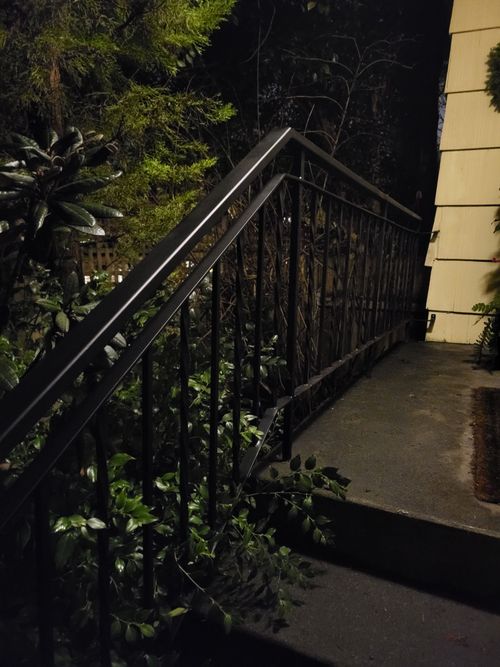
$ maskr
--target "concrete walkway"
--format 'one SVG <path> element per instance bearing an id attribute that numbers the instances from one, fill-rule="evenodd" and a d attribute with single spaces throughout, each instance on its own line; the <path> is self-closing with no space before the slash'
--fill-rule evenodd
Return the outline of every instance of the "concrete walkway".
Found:
<path id="1" fill-rule="evenodd" d="M 473 387 L 482 386 L 500 387 L 500 373 L 473 368 L 471 346 L 413 342 L 400 345 L 375 366 L 370 377 L 363 377 L 331 408 L 318 418 L 294 443 L 294 452 L 306 457 L 315 453 L 319 465 L 337 466 L 341 474 L 350 479 L 348 498 L 351 502 L 375 506 L 394 512 L 425 518 L 500 536 L 500 506 L 480 502 L 473 496 L 470 466 L 472 453 L 471 410 L 471 392 Z"/>

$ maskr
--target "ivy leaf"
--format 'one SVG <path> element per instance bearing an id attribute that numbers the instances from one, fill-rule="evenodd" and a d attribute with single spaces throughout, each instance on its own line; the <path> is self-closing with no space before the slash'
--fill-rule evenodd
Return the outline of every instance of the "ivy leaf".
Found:
<path id="1" fill-rule="evenodd" d="M 35 301 L 35 303 L 45 310 L 51 312 L 60 312 L 60 303 L 55 300 L 47 298 L 40 298 Z"/>
<path id="2" fill-rule="evenodd" d="M 223 622 L 225 633 L 228 634 L 231 632 L 232 626 L 232 618 L 230 614 L 226 613 L 224 613 Z"/>
<path id="3" fill-rule="evenodd" d="M 3 355 L 0 355 L 0 385 L 3 390 L 9 391 L 15 387 L 19 383 L 19 379 L 16 368 L 13 362 Z"/>
<path id="4" fill-rule="evenodd" d="M 36 205 L 34 209 L 32 218 L 33 236 L 41 229 L 48 214 L 49 210 L 47 203 L 44 201 L 39 201 Z"/>
<path id="5" fill-rule="evenodd" d="M 121 632 L 121 624 L 120 620 L 116 619 L 112 622 L 111 627 L 111 634 L 113 638 L 117 638 L 120 636 Z"/>
<path id="6" fill-rule="evenodd" d="M 174 618 L 185 614 L 189 611 L 188 608 L 182 607 L 177 607 L 167 612 L 167 616 L 171 618 Z"/>
<path id="7" fill-rule="evenodd" d="M 301 459 L 300 455 L 296 455 L 290 462 L 289 466 L 292 471 L 296 471 L 300 469 L 301 463 Z"/>
<path id="8" fill-rule="evenodd" d="M 146 623 L 142 623 L 138 625 L 139 630 L 143 637 L 147 637 L 149 638 L 154 636 L 155 632 L 154 627 L 151 625 Z"/>
<path id="9" fill-rule="evenodd" d="M 60 310 L 56 315 L 55 320 L 56 326 L 64 333 L 68 333 L 70 326 L 70 321 L 68 317 L 64 311 Z"/>
<path id="10" fill-rule="evenodd" d="M 319 543 L 321 540 L 322 534 L 321 530 L 318 529 L 320 528 L 315 528 L 313 532 L 313 540 L 315 543 Z"/>
<path id="11" fill-rule="evenodd" d="M 305 467 L 307 470 L 311 470 L 315 468 L 316 466 L 316 457 L 313 455 L 311 455 L 305 462 Z"/>
<path id="12" fill-rule="evenodd" d="M 116 468 L 123 467 L 128 461 L 135 460 L 134 457 L 124 452 L 120 452 L 113 455 L 109 461 L 109 466 Z"/>
<path id="13" fill-rule="evenodd" d="M 138 633 L 132 625 L 128 624 L 126 630 L 125 634 L 125 638 L 127 642 L 132 643 L 136 641 L 138 637 Z"/>
<path id="14" fill-rule="evenodd" d="M 96 517 L 93 517 L 87 520 L 87 526 L 95 530 L 101 530 L 106 528 L 106 524 L 100 519 Z"/>
<path id="15" fill-rule="evenodd" d="M 57 568 L 61 569 L 68 561 L 71 557 L 75 549 L 76 543 L 74 536 L 70 533 L 64 533 L 59 539 L 56 546 L 55 559 L 55 563 Z"/>

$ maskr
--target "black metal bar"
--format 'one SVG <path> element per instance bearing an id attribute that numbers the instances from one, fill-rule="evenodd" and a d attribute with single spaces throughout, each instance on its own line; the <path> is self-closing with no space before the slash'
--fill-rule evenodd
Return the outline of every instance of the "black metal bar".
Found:
<path id="1" fill-rule="evenodd" d="M 142 491 L 144 504 L 150 507 L 153 505 L 153 348 L 149 346 L 142 358 Z M 143 599 L 145 608 L 151 608 L 154 603 L 154 565 L 153 542 L 153 527 L 150 523 L 142 526 L 143 540 Z"/>
<path id="2" fill-rule="evenodd" d="M 372 216 L 382 219 L 386 219 L 392 226 L 400 228 L 412 233 L 417 233 L 415 228 L 402 225 L 393 220 L 388 218 L 386 214 L 378 214 L 369 208 L 363 206 L 322 187 L 311 181 L 304 178 L 300 178 L 291 174 L 286 174 L 286 180 L 292 182 L 300 181 L 304 188 L 310 189 L 329 197 L 337 201 L 342 204 L 346 204 L 353 209 Z M 421 220 L 417 215 L 417 218 L 413 218 L 419 223 Z M 387 210 L 385 206 L 383 210 Z"/>
<path id="3" fill-rule="evenodd" d="M 180 535 L 181 541 L 186 541 L 188 537 L 188 529 L 189 515 L 188 511 L 189 495 L 189 386 L 190 363 L 189 342 L 189 304 L 187 300 L 181 305 L 180 316 L 180 365 L 179 369 L 180 379 L 180 409 L 179 413 L 180 419 L 179 448 L 179 490 L 180 494 L 179 517 Z"/>
<path id="4" fill-rule="evenodd" d="M 330 233 L 332 209 L 332 201 L 329 197 L 327 206 L 325 206 L 325 217 L 323 243 L 322 270 L 321 277 L 320 300 L 320 307 L 318 331 L 317 352 L 317 356 L 316 365 L 317 369 L 321 369 L 324 346 L 324 340 L 326 335 L 325 328 L 326 305 L 327 287 L 329 252 Z M 333 293 L 332 298 L 333 301 Z"/>
<path id="5" fill-rule="evenodd" d="M 370 246 L 371 222 L 368 216 L 363 216 L 361 213 L 360 222 L 360 236 L 363 240 L 364 244 L 364 257 L 361 284 L 361 315 L 360 319 L 361 323 L 359 340 L 362 344 L 367 340 L 367 328 L 369 301 L 370 283 L 368 273 L 369 252 Z"/>
<path id="6" fill-rule="evenodd" d="M 244 269 L 240 236 L 236 240 L 235 294 L 234 319 L 234 347 L 233 396 L 233 431 L 232 454 L 232 472 L 234 483 L 239 483 L 240 450 L 241 438 L 240 422 L 241 416 L 241 369 L 243 356 L 242 337 L 242 302 L 243 300 L 241 283 Z"/>
<path id="7" fill-rule="evenodd" d="M 296 182 L 293 191 L 293 197 L 290 236 L 290 248 L 288 294 L 287 335 L 287 347 L 288 393 L 293 396 L 296 379 L 296 361 L 297 351 L 296 347 L 297 329 L 298 283 L 298 270 L 299 266 L 303 187 L 300 182 Z M 291 457 L 293 430 L 293 402 L 285 408 L 283 443 L 283 459 L 287 460 Z M 305 154 L 301 151 L 296 159 L 295 173 L 303 177 L 305 160 Z"/>
<path id="8" fill-rule="evenodd" d="M 34 494 L 35 546 L 37 593 L 37 601 L 40 667 L 53 667 L 54 663 L 53 609 L 52 585 L 53 581 L 53 568 L 51 536 L 49 514 L 47 480 L 38 486 Z"/>
<path id="9" fill-rule="evenodd" d="M 382 224 L 381 240 L 378 246 L 379 250 L 377 278 L 376 288 L 375 305 L 374 310 L 375 310 L 373 331 L 373 335 L 378 335 L 380 328 L 380 318 L 381 314 L 380 309 L 380 300 L 384 274 L 385 270 L 385 252 L 386 230 L 387 223 L 383 219 Z"/>
<path id="10" fill-rule="evenodd" d="M 220 355 L 220 266 L 218 261 L 212 269 L 212 292 L 211 315 L 211 364 L 210 387 L 210 418 L 209 451 L 208 490 L 208 521 L 211 528 L 215 527 L 216 517 L 217 495 L 217 459 L 219 412 L 219 377 Z"/>
<path id="11" fill-rule="evenodd" d="M 307 236 L 308 240 L 307 267 L 307 301 L 305 317 L 306 331 L 306 342 L 304 353 L 304 380 L 307 381 L 307 379 L 312 373 L 313 346 L 315 342 L 315 336 L 313 335 L 314 303 L 315 297 L 316 237 L 317 215 L 318 198 L 317 192 L 311 192 L 310 213 L 310 222 Z"/>
<path id="12" fill-rule="evenodd" d="M 105 425 L 104 424 L 104 414 L 99 413 L 96 418 L 96 422 L 94 431 L 96 444 L 97 477 L 96 482 L 97 506 L 97 515 L 107 527 L 97 530 L 98 574 L 99 633 L 100 667 L 111 667 L 111 640 L 110 581 L 108 510 L 109 484 L 107 462 Z"/>
<path id="13" fill-rule="evenodd" d="M 257 228 L 258 234 L 257 257 L 257 265 L 255 295 L 254 345 L 253 364 L 253 393 L 252 410 L 254 415 L 261 416 L 260 399 L 261 367 L 262 335 L 262 322 L 264 275 L 265 223 L 265 210 L 261 210 L 259 214 Z"/>
<path id="14" fill-rule="evenodd" d="M 355 186 L 379 200 L 386 202 L 409 217 L 417 220 L 421 218 L 360 177 L 290 128 L 272 131 L 237 166 L 171 233 L 149 252 L 146 258 L 138 264 L 114 290 L 67 336 L 30 371 L 27 378 L 4 397 L 0 414 L 0 457 L 5 458 L 11 450 L 49 409 L 54 402 L 102 349 L 139 306 L 154 292 L 186 257 L 200 239 L 212 229 L 223 213 L 290 141 L 301 146 L 302 150 Z"/>
<path id="15" fill-rule="evenodd" d="M 341 283 L 340 274 L 342 266 L 342 235 L 344 228 L 344 206 L 335 201 L 335 218 L 331 225 L 335 231 L 333 246 L 333 256 L 334 256 L 332 276 L 332 285 L 330 311 L 329 361 L 332 361 L 340 355 L 341 334 L 340 329 L 341 320 L 340 315 L 340 303 Z"/>
<path id="16" fill-rule="evenodd" d="M 344 356 L 348 347 L 348 323 L 349 301 L 349 297 L 351 277 L 351 256 L 353 229 L 353 211 L 351 210 L 348 216 L 348 221 L 346 231 L 346 239 L 347 237 L 344 274 L 342 282 L 342 309 L 340 329 L 340 334 L 339 357 Z"/>

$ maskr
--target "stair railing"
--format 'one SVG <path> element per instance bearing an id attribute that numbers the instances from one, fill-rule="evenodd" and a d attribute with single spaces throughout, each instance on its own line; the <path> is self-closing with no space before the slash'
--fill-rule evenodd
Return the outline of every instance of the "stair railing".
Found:
<path id="1" fill-rule="evenodd" d="M 71 447 L 91 427 L 96 447 L 98 517 L 106 524 L 109 487 L 107 465 L 110 449 L 103 425 L 107 403 L 134 372 L 141 386 L 141 462 L 144 504 L 152 505 L 156 455 L 161 445 L 154 436 L 158 409 L 157 366 L 169 354 L 179 380 L 176 392 L 177 456 L 179 473 L 179 540 L 187 539 L 191 485 L 189 459 L 193 393 L 190 383 L 194 368 L 210 371 L 210 402 L 207 456 L 208 502 L 207 523 L 213 528 L 217 525 L 221 360 L 230 353 L 232 368 L 232 475 L 235 487 L 248 477 L 265 445 L 289 460 L 294 435 L 328 403 L 343 381 L 372 364 L 391 344 L 405 337 L 410 320 L 420 217 L 376 188 L 290 128 L 271 132 L 240 164 L 75 327 L 0 401 L 0 460 L 8 458 L 40 423 L 45 423 L 54 406 L 96 362 L 103 349 L 119 331 L 136 331 L 111 367 L 93 371 L 91 389 L 55 421 L 43 446 L 0 498 L 0 529 L 34 499 L 34 529 L 38 590 L 40 660 L 45 667 L 54 664 L 53 605 L 50 588 L 52 526 L 47 480 Z M 110 665 L 111 637 L 109 536 L 108 529 L 97 531 L 100 664 Z M 154 544 L 151 524 L 143 527 L 143 583 L 145 606 L 154 602 Z M 241 442 L 241 420 L 249 412 L 259 418 L 259 438 L 250 444 Z M 206 336 L 193 338 L 191 312 L 195 307 L 205 313 Z M 174 330 L 168 350 L 155 347 L 168 329 Z M 132 326 L 140 313 L 142 326 Z"/>

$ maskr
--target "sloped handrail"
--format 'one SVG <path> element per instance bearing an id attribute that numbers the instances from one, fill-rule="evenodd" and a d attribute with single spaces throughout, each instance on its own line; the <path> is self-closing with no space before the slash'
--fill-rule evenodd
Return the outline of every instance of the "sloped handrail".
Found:
<path id="1" fill-rule="evenodd" d="M 422 220 L 419 216 L 356 174 L 291 128 L 272 131 L 211 191 L 179 225 L 149 252 L 147 256 L 99 303 L 97 307 L 26 375 L 21 381 L 0 403 L 0 458 L 6 458 L 14 447 L 47 411 L 53 403 L 120 328 L 133 311 L 151 296 L 159 286 L 186 257 L 196 244 L 217 223 L 218 217 L 289 143 L 293 142 L 329 169 L 334 171 L 361 190 L 416 221 Z"/>

